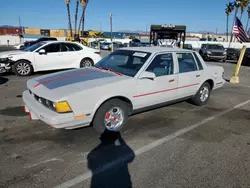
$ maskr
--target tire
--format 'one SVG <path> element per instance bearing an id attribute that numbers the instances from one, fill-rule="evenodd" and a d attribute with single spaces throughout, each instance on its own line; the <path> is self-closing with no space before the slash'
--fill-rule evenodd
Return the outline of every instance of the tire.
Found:
<path id="1" fill-rule="evenodd" d="M 211 91 L 211 87 L 209 83 L 207 82 L 203 83 L 202 85 L 196 94 L 191 100 L 191 103 L 198 106 L 202 106 L 206 104 L 208 101 L 210 97 Z M 203 97 L 203 101 L 202 99 Z"/>
<path id="2" fill-rule="evenodd" d="M 127 122 L 128 120 L 128 113 L 129 107 L 126 102 L 124 102 L 118 99 L 111 99 L 100 106 L 100 107 L 97 111 L 93 120 L 93 126 L 96 131 L 101 134 L 106 130 L 114 132 L 116 132 L 120 131 Z M 117 116 L 113 116 L 111 115 L 113 114 L 109 113 L 115 109 L 119 109 L 121 111 L 122 115 L 123 116 L 115 115 Z M 112 122 L 114 123 L 113 125 L 115 125 L 116 122 L 117 124 L 116 128 L 115 126 L 111 127 L 112 126 Z M 119 122 L 119 118 L 122 117 L 123 120 Z"/>
<path id="3" fill-rule="evenodd" d="M 33 70 L 33 68 L 30 62 L 26 60 L 21 60 L 17 61 L 13 66 L 12 69 L 15 74 L 19 76 L 30 76 L 32 74 Z"/>
<path id="4" fill-rule="evenodd" d="M 94 63 L 92 59 L 88 58 L 85 58 L 81 60 L 80 64 L 80 68 L 86 67 L 90 67 L 94 65 Z"/>

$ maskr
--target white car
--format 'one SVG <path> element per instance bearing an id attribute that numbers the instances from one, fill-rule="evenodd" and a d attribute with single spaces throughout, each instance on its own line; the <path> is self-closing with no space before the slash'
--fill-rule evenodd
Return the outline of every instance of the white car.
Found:
<path id="1" fill-rule="evenodd" d="M 44 41 L 33 45 L 22 50 L 8 51 L 0 53 L 0 62 L 11 65 L 13 72 L 20 76 L 27 76 L 34 72 L 50 70 L 58 70 L 63 69 L 78 68 L 87 66 L 91 66 L 101 60 L 100 51 L 98 50 L 87 47 L 79 43 L 62 41 Z"/>
<path id="2" fill-rule="evenodd" d="M 194 51 L 182 49 L 155 47 L 136 47 L 134 48 L 125 48 L 117 50 L 107 56 L 100 61 L 93 67 L 71 70 L 42 76 L 28 80 L 27 85 L 27 89 L 23 94 L 23 99 L 25 106 L 25 111 L 29 112 L 31 119 L 38 119 L 55 128 L 62 128 L 71 129 L 79 127 L 87 126 L 93 123 L 94 128 L 101 133 L 106 129 L 113 131 L 118 131 L 127 123 L 128 116 L 136 112 L 168 104 L 174 102 L 188 99 L 195 104 L 201 106 L 207 103 L 209 99 L 211 91 L 222 87 L 224 83 L 224 69 L 219 66 L 206 65 L 200 55 Z"/>
<path id="3" fill-rule="evenodd" d="M 22 42 L 21 44 L 17 44 L 13 46 L 14 48 L 18 50 L 24 47 L 24 44 Z"/>

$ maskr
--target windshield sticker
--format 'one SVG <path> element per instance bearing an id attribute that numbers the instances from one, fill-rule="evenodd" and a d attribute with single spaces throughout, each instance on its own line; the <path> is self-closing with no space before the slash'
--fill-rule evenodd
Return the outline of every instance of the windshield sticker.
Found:
<path id="1" fill-rule="evenodd" d="M 148 53 L 143 53 L 135 52 L 133 55 L 133 56 L 142 57 L 144 58 L 147 54 Z"/>

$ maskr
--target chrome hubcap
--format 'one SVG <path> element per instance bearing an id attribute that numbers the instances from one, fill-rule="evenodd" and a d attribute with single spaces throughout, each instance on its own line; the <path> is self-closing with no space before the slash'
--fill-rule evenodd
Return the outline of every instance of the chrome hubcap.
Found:
<path id="1" fill-rule="evenodd" d="M 84 65 L 82 66 L 87 67 L 91 67 L 92 65 L 90 61 L 89 60 L 85 60 L 87 61 L 84 61 Z"/>
<path id="2" fill-rule="evenodd" d="M 19 63 L 16 67 L 17 72 L 21 75 L 25 75 L 29 74 L 30 70 L 30 67 L 28 63 Z"/>
<path id="3" fill-rule="evenodd" d="M 203 87 L 200 91 L 200 99 L 203 103 L 204 102 L 208 99 L 209 94 L 209 90 L 208 87 Z"/>
<path id="4" fill-rule="evenodd" d="M 105 115 L 104 119 L 104 123 L 107 129 L 111 131 L 114 131 L 119 128 L 122 124 L 124 120 L 124 113 L 123 109 L 122 109 L 119 107 L 114 107 L 110 109 Z"/>

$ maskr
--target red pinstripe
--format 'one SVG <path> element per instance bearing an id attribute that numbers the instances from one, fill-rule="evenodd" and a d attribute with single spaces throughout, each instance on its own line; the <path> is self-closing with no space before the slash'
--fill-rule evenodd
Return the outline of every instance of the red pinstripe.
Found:
<path id="1" fill-rule="evenodd" d="M 140 97 L 156 94 L 166 92 L 180 89 L 194 86 L 201 84 L 199 83 L 194 83 L 196 84 L 192 84 L 184 86 L 174 88 L 163 90 L 158 91 L 154 92 L 153 92 L 142 94 L 136 95 L 132 97 L 134 98 Z"/>

